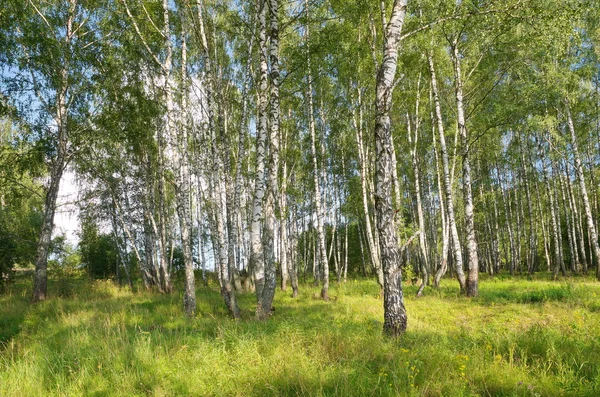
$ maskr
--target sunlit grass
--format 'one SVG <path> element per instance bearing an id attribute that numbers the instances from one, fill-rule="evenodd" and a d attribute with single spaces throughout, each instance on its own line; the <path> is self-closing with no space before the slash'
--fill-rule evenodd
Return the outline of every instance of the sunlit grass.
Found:
<path id="1" fill-rule="evenodd" d="M 198 315 L 190 320 L 183 315 L 181 294 L 164 295 L 120 289 L 109 282 L 75 281 L 65 298 L 56 297 L 62 285 L 53 284 L 49 301 L 30 306 L 28 285 L 20 281 L 0 298 L 0 396 L 274 396 L 291 395 L 314 396 L 596 396 L 600 395 L 600 284 L 586 278 L 558 281 L 495 278 L 481 281 L 479 298 L 467 299 L 459 295 L 456 281 L 445 279 L 440 290 L 427 289 L 424 298 L 414 298 L 416 287 L 406 286 L 406 303 L 409 314 L 409 331 L 401 338 L 393 341 L 381 335 L 383 307 L 375 281 L 359 280 L 332 287 L 330 294 L 335 300 L 325 302 L 312 298 L 320 289 L 305 285 L 298 300 L 277 291 L 274 316 L 267 322 L 257 323 L 252 315 L 255 299 L 251 294 L 239 295 L 242 321 L 229 320 L 217 288 L 198 288 Z"/>

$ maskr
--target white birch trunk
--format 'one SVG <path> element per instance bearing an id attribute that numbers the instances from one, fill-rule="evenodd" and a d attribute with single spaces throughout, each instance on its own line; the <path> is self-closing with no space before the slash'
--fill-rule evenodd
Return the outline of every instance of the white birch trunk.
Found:
<path id="1" fill-rule="evenodd" d="M 49 183 L 45 198 L 43 219 L 36 250 L 32 302 L 38 302 L 46 299 L 47 291 L 47 263 L 51 239 L 54 226 L 54 219 L 59 188 L 63 173 L 67 164 L 68 124 L 68 99 L 69 57 L 65 55 L 65 62 L 59 73 L 63 84 L 56 93 L 54 121 L 56 122 L 57 137 L 56 142 L 56 155 L 52 160 Z M 68 48 L 72 45 L 73 29 L 73 21 L 78 3 L 74 0 L 70 0 L 67 17 L 65 24 L 65 37 L 60 44 Z"/>
<path id="2" fill-rule="evenodd" d="M 579 185 L 583 202 L 584 210 L 586 217 L 588 229 L 588 234 L 590 237 L 593 255 L 595 257 L 597 265 L 596 277 L 600 282 L 600 246 L 598 242 L 598 236 L 593 217 L 590 202 L 588 196 L 584 172 L 577 144 L 577 140 L 573 121 L 570 109 L 569 104 L 565 102 L 567 118 L 571 141 L 571 146 L 575 162 L 575 170 Z"/>
<path id="3" fill-rule="evenodd" d="M 258 116 L 257 125 L 255 182 L 252 209 L 252 216 L 250 240 L 251 248 L 250 266 L 255 278 L 255 290 L 257 299 L 256 317 L 262 320 L 269 313 L 263 313 L 263 293 L 265 286 L 265 264 L 261 234 L 261 227 L 263 219 L 263 202 L 265 194 L 265 184 L 266 144 L 268 123 L 267 104 L 267 81 L 268 77 L 266 23 L 266 0 L 259 0 L 259 14 L 258 18 L 259 26 L 260 80 L 258 90 Z"/>
<path id="4" fill-rule="evenodd" d="M 374 236 L 369 209 L 368 180 L 369 175 L 368 168 L 367 149 L 363 139 L 362 98 L 360 89 L 357 90 L 358 107 L 357 111 L 359 115 L 354 115 L 353 120 L 358 151 L 358 157 L 360 170 L 361 186 L 361 191 L 363 210 L 365 218 L 365 232 L 367 239 L 368 248 L 371 255 L 372 263 L 377 275 L 377 282 L 382 289 L 384 285 L 383 276 L 383 272 L 380 261 L 379 250 Z"/>
<path id="5" fill-rule="evenodd" d="M 316 217 L 319 262 L 323 277 L 323 286 L 321 292 L 322 299 L 329 300 L 328 292 L 329 284 L 329 269 L 327 257 L 324 227 L 323 199 L 320 185 L 319 170 L 317 159 L 316 138 L 312 81 L 311 64 L 311 59 L 310 52 L 307 50 L 307 91 L 308 109 L 309 129 L 311 140 L 311 150 L 313 170 L 314 194 Z M 310 30 L 307 22 L 306 29 L 306 41 L 310 44 Z M 308 1 L 306 0 L 305 5 L 308 12 Z"/>
<path id="6" fill-rule="evenodd" d="M 422 276 L 422 283 L 417 292 L 417 296 L 422 296 L 425 286 L 429 283 L 428 262 L 425 228 L 425 223 L 422 204 L 421 193 L 420 175 L 419 171 L 417 153 L 418 136 L 419 122 L 415 123 L 414 139 L 412 136 L 412 130 L 411 126 L 410 115 L 407 113 L 407 122 L 408 142 L 410 146 L 411 161 L 415 182 L 414 188 L 417 206 L 417 215 L 420 234 L 419 235 L 419 243 L 421 254 L 420 269 Z M 419 98 L 417 98 L 417 103 L 415 113 L 418 119 Z"/>
<path id="7" fill-rule="evenodd" d="M 466 239 L 468 276 L 466 282 L 466 294 L 470 297 L 474 297 L 478 295 L 478 273 L 479 265 L 474 220 L 474 208 L 471 181 L 471 170 L 469 154 L 469 143 L 464 110 L 463 93 L 463 86 L 460 57 L 456 39 L 453 44 L 453 59 L 455 78 L 455 93 L 457 109 L 457 121 L 459 134 L 461 138 L 463 171 L 463 193 L 465 205 L 465 225 Z M 457 261 L 457 271 L 459 279 L 463 276 L 462 261 Z M 461 289 L 464 287 L 461 280 Z"/>
<path id="8" fill-rule="evenodd" d="M 452 236 L 453 252 L 453 257 L 459 283 L 462 292 L 466 291 L 466 282 L 462 267 L 463 262 L 460 242 L 458 234 L 454 209 L 452 186 L 452 179 L 450 174 L 449 159 L 446 144 L 444 128 L 437 83 L 437 79 L 432 56 L 428 56 L 429 68 L 431 76 L 433 94 L 435 110 L 442 162 L 443 178 L 446 202 L 446 207 L 449 230 Z"/>
<path id="9" fill-rule="evenodd" d="M 402 289 L 402 271 L 400 265 L 401 260 L 396 228 L 392 190 L 392 140 L 390 114 L 393 90 L 393 85 L 396 73 L 398 52 L 401 31 L 406 13 L 407 0 L 395 0 L 390 18 L 385 30 L 383 56 L 383 61 L 378 71 L 376 82 L 376 109 L 375 132 L 376 156 L 376 174 L 375 205 L 377 216 L 377 228 L 381 253 L 381 262 L 384 274 L 384 323 L 383 330 L 387 335 L 396 336 L 405 332 L 407 325 L 407 318 Z"/>

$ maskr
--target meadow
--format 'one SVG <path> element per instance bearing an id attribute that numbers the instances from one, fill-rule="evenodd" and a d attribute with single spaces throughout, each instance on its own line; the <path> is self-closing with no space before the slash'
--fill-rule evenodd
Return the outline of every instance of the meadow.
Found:
<path id="1" fill-rule="evenodd" d="M 455 280 L 444 280 L 441 289 L 425 289 L 425 297 L 415 298 L 416 286 L 406 286 L 406 304 L 409 316 L 408 332 L 401 338 L 390 339 L 382 335 L 383 308 L 378 286 L 373 280 L 348 280 L 346 284 L 332 285 L 329 303 L 313 298 L 320 288 L 301 284 L 300 296 L 293 300 L 289 294 L 277 290 L 274 315 L 266 322 L 255 322 L 253 312 L 255 297 L 251 294 L 238 295 L 244 318 L 238 322 L 228 318 L 216 284 L 198 288 L 198 315 L 192 319 L 184 317 L 179 291 L 168 296 L 119 288 L 109 281 L 51 280 L 48 301 L 33 305 L 29 303 L 30 286 L 28 278 L 19 280 L 0 296 L 0 396 L 391 396 L 600 396 L 600 283 L 583 277 L 550 282 L 548 275 L 539 275 L 535 282 L 521 278 L 483 278 L 479 297 L 470 299 L 460 296 Z"/>

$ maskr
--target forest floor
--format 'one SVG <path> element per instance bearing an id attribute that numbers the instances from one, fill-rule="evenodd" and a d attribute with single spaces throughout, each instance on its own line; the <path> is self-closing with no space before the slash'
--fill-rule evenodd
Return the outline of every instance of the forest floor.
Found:
<path id="1" fill-rule="evenodd" d="M 426 289 L 424 298 L 415 298 L 416 286 L 405 287 L 409 324 L 407 334 L 395 341 L 382 335 L 383 309 L 378 287 L 373 280 L 350 280 L 345 284 L 331 286 L 330 295 L 336 298 L 328 303 L 312 298 L 320 289 L 303 284 L 297 300 L 277 290 L 274 316 L 263 324 L 253 320 L 254 297 L 251 293 L 238 296 L 244 319 L 236 322 L 228 318 L 216 285 L 197 288 L 198 314 L 193 320 L 183 317 L 181 293 L 165 295 L 121 289 L 108 282 L 77 280 L 51 280 L 48 301 L 35 305 L 29 305 L 29 280 L 18 280 L 0 299 L 0 396 L 289 396 L 600 396 L 600 284 L 589 277 L 550 281 L 548 275 L 538 275 L 534 282 L 521 278 L 484 278 L 480 284 L 480 297 L 469 299 L 458 295 L 457 281 L 446 279 L 439 290 Z"/>

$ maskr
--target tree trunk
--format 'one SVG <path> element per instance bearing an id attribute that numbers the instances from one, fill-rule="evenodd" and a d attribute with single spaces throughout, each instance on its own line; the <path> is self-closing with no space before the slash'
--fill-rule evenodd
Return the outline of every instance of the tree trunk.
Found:
<path id="1" fill-rule="evenodd" d="M 440 264 L 434 278 L 434 285 L 437 289 L 440 285 L 441 278 L 446 274 L 448 267 L 448 262 L 447 262 L 449 246 L 449 229 L 446 217 L 446 206 L 444 198 L 444 191 L 442 181 L 438 151 L 436 140 L 436 124 L 439 128 L 439 124 L 441 120 L 441 111 L 435 114 L 440 118 L 436 123 L 432 108 L 431 114 L 432 130 L 432 143 L 434 151 L 436 176 L 439 200 L 442 234 L 442 251 L 440 257 Z M 430 102 L 433 103 L 433 87 L 430 92 Z"/>
<path id="2" fill-rule="evenodd" d="M 281 251 L 280 256 L 281 278 L 281 290 L 286 292 L 289 278 L 290 278 L 289 263 L 290 258 L 288 252 L 289 239 L 288 232 L 288 219 L 287 196 L 287 164 L 284 160 L 282 167 L 282 185 L 279 199 L 280 201 L 280 205 L 281 221 L 279 226 L 280 230 Z"/>
<path id="3" fill-rule="evenodd" d="M 257 319 L 265 320 L 271 313 L 272 303 L 276 287 L 275 250 L 275 238 L 276 224 L 275 207 L 278 203 L 279 197 L 278 181 L 279 161 L 279 123 L 280 119 L 279 108 L 279 45 L 278 0 L 268 0 L 265 5 L 269 5 L 270 29 L 270 50 L 269 56 L 271 69 L 270 74 L 271 83 L 270 98 L 270 112 L 269 116 L 270 125 L 268 138 L 269 142 L 269 164 L 267 176 L 267 197 L 264 208 L 265 212 L 265 219 L 263 233 L 264 255 L 265 259 L 264 278 L 264 286 L 262 290 L 262 297 L 258 299 L 261 305 L 257 307 Z"/>
<path id="4" fill-rule="evenodd" d="M 574 274 L 577 270 L 578 260 L 578 256 L 576 248 L 576 242 L 573 231 L 572 210 L 569 202 L 565 193 L 565 184 L 559 168 L 558 170 L 557 176 L 559 184 L 558 184 L 560 193 L 561 205 L 564 209 L 566 225 L 567 237 L 569 247 L 570 255 L 570 264 L 571 270 Z"/>
<path id="5" fill-rule="evenodd" d="M 36 253 L 33 291 L 32 302 L 38 302 L 46 299 L 47 291 L 47 260 L 54 224 L 54 218 L 59 187 L 65 165 L 62 154 L 60 152 L 55 161 L 51 170 L 50 183 L 46 195 L 44 210 L 44 216 Z"/>
<path id="6" fill-rule="evenodd" d="M 569 165 L 567 161 L 565 169 L 566 180 L 569 197 L 573 210 L 575 227 L 576 229 L 576 240 L 579 244 L 581 264 L 585 275 L 587 273 L 588 267 L 585 244 L 585 239 L 583 231 L 582 222 L 580 214 L 575 195 L 573 189 L 569 169 Z"/>
<path id="7" fill-rule="evenodd" d="M 317 161 L 316 136 L 314 114 L 314 108 L 312 86 L 311 59 L 310 52 L 307 51 L 307 92 L 308 110 L 309 128 L 311 140 L 311 148 L 313 171 L 314 193 L 314 197 L 316 213 L 316 219 L 318 247 L 318 253 L 320 260 L 320 266 L 322 270 L 323 282 L 323 286 L 321 292 L 322 299 L 329 300 L 328 292 L 329 284 L 329 269 L 327 257 L 324 227 L 324 217 L 321 188 L 320 183 L 318 162 Z M 306 42 L 310 43 L 310 32 L 308 22 L 306 28 Z M 308 12 L 308 1 L 306 0 L 305 5 Z"/>
<path id="8" fill-rule="evenodd" d="M 381 266 L 379 253 L 371 222 L 371 217 L 369 212 L 368 179 L 368 161 L 367 156 L 368 150 L 364 144 L 363 133 L 362 98 L 360 88 L 357 91 L 358 107 L 358 115 L 354 115 L 353 120 L 358 150 L 358 155 L 360 171 L 362 200 L 365 222 L 365 232 L 373 266 L 377 273 L 377 282 L 382 289 L 384 284 L 383 277 L 383 272 Z"/>
<path id="9" fill-rule="evenodd" d="M 542 164 L 544 181 L 545 183 L 550 205 L 550 215 L 551 225 L 554 241 L 554 266 L 553 270 L 555 280 L 558 276 L 558 273 L 561 267 L 561 257 L 559 235 L 559 231 L 555 206 L 554 195 L 551 189 L 548 174 L 548 169 L 543 154 L 543 150 L 540 142 L 538 142 L 538 149 L 540 153 L 540 157 Z"/>
<path id="10" fill-rule="evenodd" d="M 395 0 L 391 16 L 386 28 L 384 40 L 383 61 L 378 71 L 376 83 L 376 113 L 375 128 L 376 162 L 375 204 L 382 266 L 384 274 L 384 324 L 383 329 L 386 334 L 396 336 L 405 332 L 407 325 L 407 318 L 402 289 L 402 271 L 400 265 L 400 255 L 396 230 L 392 191 L 392 140 L 390 114 L 395 75 L 396 75 L 398 50 L 401 32 L 406 12 L 407 0 Z"/>
<path id="11" fill-rule="evenodd" d="M 263 312 L 263 293 L 265 286 L 265 263 L 263 251 L 263 246 L 261 238 L 261 226 L 263 215 L 263 201 L 265 194 L 265 182 L 266 144 L 268 124 L 267 102 L 267 82 L 268 76 L 267 53 L 266 20 L 266 0 L 259 0 L 259 42 L 260 64 L 260 80 L 258 90 L 258 114 L 256 148 L 256 165 L 255 188 L 253 202 L 252 219 L 250 240 L 251 244 L 251 268 L 254 273 L 257 302 L 256 317 L 261 320 L 265 319 L 268 314 Z"/>
<path id="12" fill-rule="evenodd" d="M 461 138 L 463 173 L 463 193 L 465 204 L 465 223 L 468 277 L 466 281 L 466 294 L 470 297 L 478 296 L 478 272 L 479 266 L 478 261 L 477 242 L 475 233 L 474 218 L 474 208 L 471 181 L 471 170 L 469 154 L 470 149 L 464 111 L 463 96 L 463 84 L 462 79 L 460 57 L 457 39 L 453 44 L 453 59 L 455 78 L 455 91 L 457 110 L 457 116 L 458 130 Z M 459 268 L 457 265 L 457 272 L 462 272 L 462 262 Z"/>
<path id="13" fill-rule="evenodd" d="M 417 208 L 417 215 L 420 233 L 419 236 L 419 243 L 421 254 L 420 269 L 422 277 L 422 283 L 417 292 L 416 296 L 422 296 L 425 287 L 428 283 L 429 276 L 428 271 L 428 263 L 427 248 L 425 230 L 425 223 L 421 198 L 420 177 L 417 154 L 419 121 L 415 123 L 414 139 L 413 140 L 410 116 L 411 115 L 407 114 L 407 122 L 408 142 L 410 146 L 412 168 L 415 180 L 414 185 Z M 417 98 L 415 114 L 418 119 L 419 109 L 419 98 Z"/>
<path id="14" fill-rule="evenodd" d="M 428 56 L 434 101 L 442 161 L 444 187 L 446 198 L 446 208 L 449 228 L 452 236 L 453 252 L 453 257 L 460 288 L 463 293 L 466 291 L 466 281 L 463 269 L 463 260 L 454 211 L 453 196 L 448 155 L 446 144 L 440 103 L 437 85 L 437 80 L 432 55 Z"/>
<path id="15" fill-rule="evenodd" d="M 294 218 L 288 223 L 290 226 L 289 242 L 287 245 L 288 248 L 286 265 L 287 265 L 291 283 L 293 293 L 292 295 L 295 299 L 298 295 L 298 286 L 297 265 L 298 261 L 297 257 L 298 253 L 298 241 L 297 218 L 295 209 L 292 213 Z M 284 236 L 282 233 L 282 239 Z"/>
<path id="16" fill-rule="evenodd" d="M 550 242 L 550 238 L 549 234 L 548 229 L 546 225 L 544 214 L 542 210 L 541 197 L 539 183 L 536 182 L 536 198 L 538 215 L 540 220 L 544 245 L 544 255 L 546 259 L 547 271 L 550 271 L 551 267 Z"/>
<path id="17" fill-rule="evenodd" d="M 54 224 L 56 205 L 61 179 L 68 162 L 67 155 L 68 133 L 68 100 L 67 95 L 69 88 L 68 84 L 69 78 L 69 61 L 67 58 L 59 72 L 60 81 L 64 84 L 56 92 L 54 121 L 56 122 L 56 155 L 53 159 L 50 171 L 50 179 L 44 205 L 44 213 L 35 256 L 35 270 L 33 284 L 32 302 L 39 302 L 45 300 L 47 295 L 47 262 Z M 64 42 L 56 43 L 69 48 L 72 43 L 73 31 L 73 21 L 76 10 L 76 3 L 71 2 L 65 24 L 65 31 Z"/>
<path id="18" fill-rule="evenodd" d="M 598 242 L 598 237 L 587 192 L 587 188 L 581 160 L 578 148 L 574 126 L 568 102 L 565 102 L 568 125 L 571 141 L 571 146 L 575 162 L 575 167 L 576 175 L 578 180 L 584 206 L 584 211 L 587 219 L 588 231 L 592 244 L 592 251 L 597 263 L 596 277 L 600 282 L 600 246 Z"/>
<path id="19" fill-rule="evenodd" d="M 535 224 L 532 196 L 529 181 L 528 169 L 524 152 L 524 146 L 523 137 L 520 140 L 521 164 L 523 175 L 523 181 L 525 186 L 527 202 L 527 206 L 529 221 L 529 246 L 527 262 L 529 275 L 533 275 L 536 267 L 537 246 Z"/>

